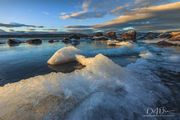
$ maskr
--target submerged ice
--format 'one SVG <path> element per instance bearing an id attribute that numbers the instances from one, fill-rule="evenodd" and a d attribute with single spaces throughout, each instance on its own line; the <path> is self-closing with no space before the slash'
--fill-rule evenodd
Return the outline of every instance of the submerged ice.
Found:
<path id="1" fill-rule="evenodd" d="M 4 108 L 0 110 L 0 118 L 4 120 L 37 120 L 41 119 L 48 120 L 65 120 L 63 119 L 72 120 L 92 120 L 110 119 L 119 120 L 119 118 L 124 119 L 144 119 L 143 115 L 146 114 L 146 107 L 155 107 L 157 102 L 160 98 L 163 103 L 167 102 L 166 98 L 170 97 L 170 92 L 161 82 L 158 76 L 152 73 L 150 69 L 155 69 L 154 63 L 149 63 L 146 59 L 140 58 L 136 62 L 131 64 L 126 67 L 122 67 L 116 64 L 106 56 L 99 54 L 94 57 L 88 58 L 82 55 L 71 54 L 71 58 L 75 59 L 83 65 L 87 66 L 80 70 L 75 70 L 74 72 L 63 74 L 65 73 L 51 73 L 46 75 L 33 77 L 25 80 L 22 80 L 16 83 L 8 84 L 0 88 L 0 108 Z M 140 53 L 142 57 L 148 58 L 150 53 Z M 129 51 L 138 51 L 143 49 L 142 48 L 138 48 Z M 112 53 L 113 49 L 106 52 L 106 55 Z M 128 48 L 120 48 L 125 51 Z M 96 54 L 100 51 L 96 51 L 94 53 Z M 122 50 L 119 54 L 123 53 Z M 102 54 L 104 52 L 101 50 Z M 84 53 L 87 54 L 88 52 Z"/>

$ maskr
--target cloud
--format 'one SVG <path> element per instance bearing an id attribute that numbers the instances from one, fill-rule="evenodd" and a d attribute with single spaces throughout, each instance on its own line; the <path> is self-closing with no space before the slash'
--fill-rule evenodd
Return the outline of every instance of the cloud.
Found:
<path id="1" fill-rule="evenodd" d="M 92 27 L 93 26 L 84 25 L 77 25 L 73 26 L 65 26 L 65 27 L 68 32 L 77 33 L 83 33 L 87 34 L 88 33 L 92 33 L 96 31 L 97 30 Z"/>
<path id="2" fill-rule="evenodd" d="M 102 11 L 103 12 L 91 12 L 82 11 L 74 13 L 67 15 L 67 14 L 60 17 L 63 19 L 67 19 L 72 18 L 77 19 L 81 19 L 94 18 L 100 18 L 106 15 L 106 13 Z"/>
<path id="3" fill-rule="evenodd" d="M 134 3 L 134 5 L 132 6 L 140 8 L 141 7 L 149 7 L 153 5 L 157 5 L 167 3 L 171 1 L 169 0 L 135 0 Z"/>
<path id="4" fill-rule="evenodd" d="M 180 28 L 180 7 L 180 2 L 174 2 L 176 3 L 172 3 L 155 6 L 148 7 L 139 9 L 135 9 L 125 15 L 122 15 L 110 21 L 106 22 L 102 24 L 98 24 L 94 26 L 93 27 L 97 29 L 105 29 L 103 30 L 111 29 L 115 29 L 117 30 L 122 29 L 125 27 L 132 27 L 138 30 L 152 30 L 175 29 Z"/>
<path id="5" fill-rule="evenodd" d="M 43 29 L 44 31 L 53 32 L 58 32 L 58 29 Z"/>
<path id="6" fill-rule="evenodd" d="M 82 7 L 81 5 L 82 9 L 82 11 L 74 12 L 68 14 L 66 13 L 60 15 L 60 18 L 63 19 L 70 19 L 71 18 L 76 19 L 80 19 L 95 18 L 100 18 L 106 15 L 107 13 L 104 11 L 99 11 L 89 10 L 90 4 L 91 4 L 91 0 L 86 0 L 82 3 Z"/>
<path id="7" fill-rule="evenodd" d="M 43 26 L 41 26 L 29 25 L 18 23 L 10 23 L 8 24 L 4 23 L 0 23 L 0 27 L 5 27 L 9 28 L 18 27 L 28 27 L 39 28 L 43 28 Z"/>
<path id="8" fill-rule="evenodd" d="M 84 0 L 81 5 L 80 7 L 82 10 L 74 12 L 61 14 L 60 17 L 62 19 L 82 19 L 97 18 L 101 18 L 105 16 L 106 15 L 113 15 L 117 16 L 125 14 L 127 14 L 132 11 L 136 9 L 138 9 L 144 7 L 151 7 L 149 6 L 164 4 L 170 2 L 170 0 L 131 0 L 127 1 L 119 0 Z M 77 7 L 79 7 L 79 4 L 77 4 Z"/>
<path id="9" fill-rule="evenodd" d="M 27 31 L 30 32 L 36 31 L 37 29 L 32 28 L 28 28 Z"/>
<path id="10" fill-rule="evenodd" d="M 67 26 L 64 28 L 74 28 L 72 29 L 77 28 L 75 29 L 84 28 L 92 28 L 92 26 L 88 26 L 84 25 L 85 26 L 81 25 L 77 25 L 73 26 Z"/>
<path id="11" fill-rule="evenodd" d="M 96 31 L 95 29 L 69 29 L 66 31 L 73 33 L 82 33 L 87 34 L 92 33 Z"/>
<path id="12" fill-rule="evenodd" d="M 116 8 L 111 10 L 111 13 L 115 13 L 123 9 L 123 7 L 121 6 L 120 6 L 116 7 Z"/>
<path id="13" fill-rule="evenodd" d="M 1 29 L 0 28 L 0 33 L 7 32 L 5 31 Z"/>

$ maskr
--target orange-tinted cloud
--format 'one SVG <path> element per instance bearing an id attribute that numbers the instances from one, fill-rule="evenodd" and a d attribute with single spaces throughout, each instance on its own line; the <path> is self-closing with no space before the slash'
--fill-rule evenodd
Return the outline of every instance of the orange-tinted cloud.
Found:
<path id="1" fill-rule="evenodd" d="M 174 2 L 176 3 L 171 3 L 157 6 L 153 6 L 145 8 L 137 9 L 134 10 L 130 12 L 125 15 L 122 15 L 118 17 L 117 18 L 107 22 L 93 26 L 94 28 L 105 29 L 110 28 L 117 29 L 121 29 L 124 27 L 133 27 L 139 30 L 152 30 L 157 29 L 155 30 L 170 29 L 175 29 L 180 28 L 180 2 Z"/>

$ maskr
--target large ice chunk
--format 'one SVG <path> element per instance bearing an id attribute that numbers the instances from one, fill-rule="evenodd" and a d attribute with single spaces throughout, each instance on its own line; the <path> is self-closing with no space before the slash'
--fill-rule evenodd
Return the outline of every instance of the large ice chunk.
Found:
<path id="1" fill-rule="evenodd" d="M 54 55 L 49 59 L 47 63 L 51 65 L 56 65 L 65 63 L 70 62 L 75 60 L 75 55 L 81 52 L 80 51 L 80 50 L 72 46 L 67 46 L 69 47 L 65 47 L 61 49 L 54 53 Z"/>

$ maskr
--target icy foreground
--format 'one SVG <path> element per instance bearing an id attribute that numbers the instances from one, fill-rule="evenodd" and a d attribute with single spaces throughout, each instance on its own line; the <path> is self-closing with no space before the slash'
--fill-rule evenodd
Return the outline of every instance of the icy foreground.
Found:
<path id="1" fill-rule="evenodd" d="M 71 73 L 51 73 L 46 75 L 33 77 L 16 83 L 6 85 L 0 88 L 0 108 L 4 108 L 0 110 L 0 118 L 4 120 L 38 120 L 42 119 L 47 120 L 95 120 L 112 119 L 116 120 L 123 119 L 144 119 L 144 114 L 146 114 L 146 108 L 150 107 L 154 108 L 157 101 L 160 100 L 163 104 L 167 103 L 166 98 L 170 98 L 171 95 L 169 90 L 162 84 L 160 79 L 156 75 L 152 73 L 150 69 L 156 69 L 154 64 L 150 63 L 145 59 L 150 59 L 155 58 L 151 52 L 147 51 L 145 52 L 141 52 L 140 55 L 142 58 L 138 59 L 136 63 L 131 64 L 126 67 L 122 67 L 116 64 L 104 55 L 99 54 L 91 58 L 87 58 L 81 55 L 77 55 L 73 54 L 73 60 L 75 56 L 77 61 L 86 66 L 85 69 L 77 70 Z M 166 60 L 175 62 L 179 61 L 179 57 L 175 56 L 167 56 Z M 109 55 L 113 50 L 105 52 Z M 127 52 L 126 48 L 122 48 L 122 53 L 123 50 Z M 104 52 L 101 50 L 102 54 Z M 170 67 L 167 68 L 171 69 Z"/>

